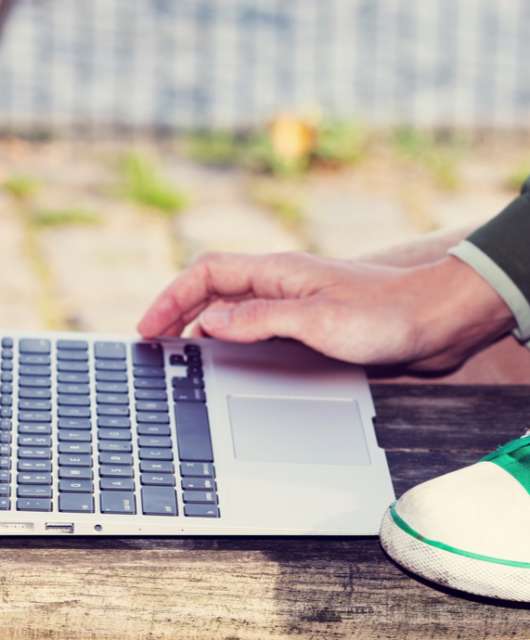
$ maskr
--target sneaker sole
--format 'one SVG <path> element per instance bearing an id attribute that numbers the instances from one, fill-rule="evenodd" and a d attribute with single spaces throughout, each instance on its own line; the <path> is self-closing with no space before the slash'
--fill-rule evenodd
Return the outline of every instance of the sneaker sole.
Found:
<path id="1" fill-rule="evenodd" d="M 523 602 L 530 602 L 530 563 L 507 560 L 485 556 L 448 546 L 441 542 L 425 538 L 400 517 L 393 504 L 387 511 L 383 519 L 380 535 L 381 544 L 390 557 L 405 568 L 416 574 L 441 585 L 474 594 L 493 598 Z"/>

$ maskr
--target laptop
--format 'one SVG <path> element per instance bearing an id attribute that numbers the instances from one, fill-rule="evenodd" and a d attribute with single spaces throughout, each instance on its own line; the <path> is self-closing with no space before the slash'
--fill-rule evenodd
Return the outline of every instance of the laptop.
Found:
<path id="1" fill-rule="evenodd" d="M 329 359 L 295 342 L 279 339 L 247 346 L 208 339 L 165 339 L 146 341 L 109 335 L 58 333 L 22 334 L 0 333 L 0 535 L 370 535 L 378 532 L 383 513 L 395 497 L 384 451 L 378 446 L 373 423 L 374 407 L 363 369 Z"/>

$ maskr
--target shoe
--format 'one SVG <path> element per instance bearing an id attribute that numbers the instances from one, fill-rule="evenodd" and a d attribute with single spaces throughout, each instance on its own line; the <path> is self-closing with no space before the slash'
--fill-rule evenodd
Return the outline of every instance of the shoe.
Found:
<path id="1" fill-rule="evenodd" d="M 530 430 L 525 436 L 509 442 L 475 464 L 418 485 L 404 494 L 385 514 L 380 533 L 382 546 L 391 558 L 410 571 L 433 582 L 469 593 L 494 598 L 525 602 L 530 602 Z"/>

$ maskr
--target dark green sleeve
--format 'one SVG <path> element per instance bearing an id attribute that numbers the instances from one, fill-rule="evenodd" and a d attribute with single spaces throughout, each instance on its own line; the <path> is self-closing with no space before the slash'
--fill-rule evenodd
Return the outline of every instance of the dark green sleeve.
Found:
<path id="1" fill-rule="evenodd" d="M 464 261 L 488 282 L 504 300 L 513 313 L 518 326 L 514 333 L 519 340 L 526 342 L 530 341 L 530 177 L 524 184 L 520 195 L 509 204 L 498 215 L 476 230 L 465 240 L 448 252 Z"/>

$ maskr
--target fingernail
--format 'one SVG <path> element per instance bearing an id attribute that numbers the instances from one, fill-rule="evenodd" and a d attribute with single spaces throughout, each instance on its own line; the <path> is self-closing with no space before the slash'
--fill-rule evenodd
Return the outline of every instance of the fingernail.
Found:
<path id="1" fill-rule="evenodd" d="M 232 313 L 230 309 L 210 309 L 203 312 L 200 318 L 200 322 L 206 326 L 220 328 L 225 327 L 230 324 L 231 318 Z"/>

